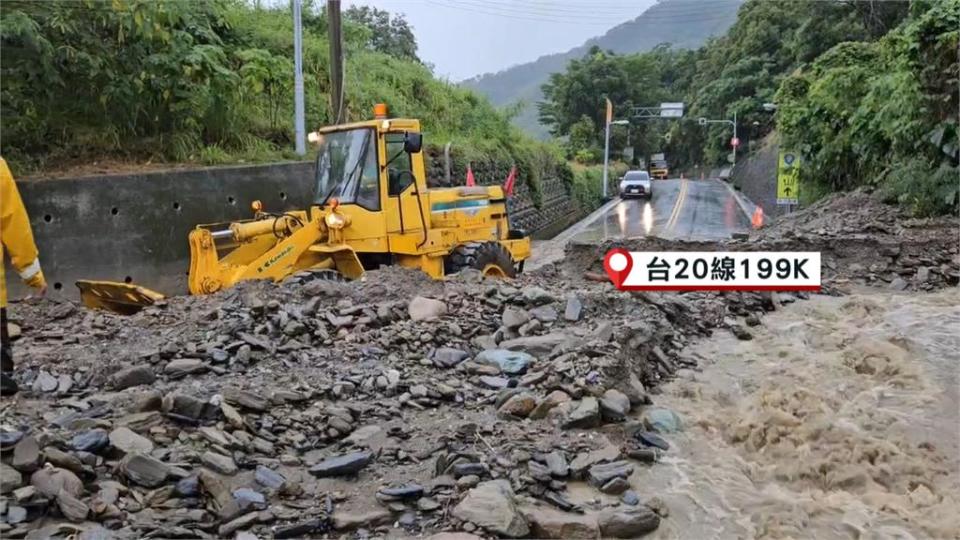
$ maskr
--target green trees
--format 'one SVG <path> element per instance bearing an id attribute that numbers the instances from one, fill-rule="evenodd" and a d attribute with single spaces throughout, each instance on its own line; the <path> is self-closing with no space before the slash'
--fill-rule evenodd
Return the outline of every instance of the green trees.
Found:
<path id="1" fill-rule="evenodd" d="M 778 93 L 778 125 L 786 145 L 801 149 L 808 159 L 802 178 L 818 187 L 832 190 L 847 189 L 865 184 L 879 186 L 884 193 L 920 214 L 948 212 L 957 208 L 960 191 L 957 181 L 960 153 L 957 134 L 958 88 L 958 65 L 956 53 L 960 34 L 960 1 L 946 0 L 914 2 L 910 16 L 899 26 L 877 41 L 840 43 L 818 57 L 808 68 L 799 70 L 784 81 Z"/>
<path id="2" fill-rule="evenodd" d="M 568 156 L 590 158 L 597 145 L 602 149 L 603 97 L 610 97 L 621 111 L 631 105 L 654 104 L 660 101 L 685 101 L 686 118 L 668 123 L 648 123 L 631 125 L 631 141 L 638 155 L 664 148 L 673 166 L 683 168 L 695 165 L 715 166 L 727 162 L 731 129 L 726 124 L 697 125 L 697 117 L 730 119 L 737 114 L 741 151 L 776 129 L 784 145 L 800 150 L 806 158 L 801 180 L 807 185 L 806 193 L 821 193 L 872 184 L 921 215 L 956 210 L 958 203 L 958 72 L 957 54 L 960 23 L 960 0 L 879 1 L 746 0 L 729 32 L 695 51 L 675 51 L 663 46 L 648 53 L 618 56 L 594 50 L 584 58 L 570 62 L 565 73 L 554 74 L 544 89 L 541 117 L 557 136 L 566 136 Z M 779 105 L 776 116 L 763 108 L 768 101 Z M 595 126 L 590 141 L 584 136 L 591 124 Z"/>
<path id="3" fill-rule="evenodd" d="M 270 3 L 271 8 L 238 0 L 181 1 L 177 0 L 48 0 L 4 0 L 0 16 L 0 34 L 3 50 L 0 96 L 2 138 L 0 150 L 20 174 L 32 170 L 56 168 L 105 159 L 193 162 L 213 164 L 293 158 L 293 60 L 292 16 L 286 3 Z M 344 11 L 345 97 L 348 121 L 370 118 L 373 103 L 386 102 L 392 114 L 420 118 L 428 141 L 442 144 L 450 140 L 469 157 L 496 151 L 508 162 L 532 156 L 534 145 L 510 125 L 506 115 L 475 94 L 438 79 L 416 57 L 416 43 L 409 25 L 401 18 L 376 9 L 354 8 Z M 328 43 L 322 1 L 304 2 L 304 72 L 307 129 L 311 130 L 330 122 Z"/>
<path id="4" fill-rule="evenodd" d="M 670 96 L 674 85 L 686 75 L 677 70 L 678 58 L 689 54 L 671 51 L 668 47 L 659 47 L 650 52 L 633 55 L 616 55 L 594 47 L 582 59 L 570 61 L 565 72 L 552 74 L 548 83 L 543 86 L 544 100 L 538 104 L 541 122 L 549 128 L 554 136 L 567 138 L 566 146 L 568 157 L 586 163 L 602 160 L 605 119 L 605 98 L 609 98 L 615 105 L 615 118 L 629 118 L 633 107 L 657 104 Z M 659 151 L 665 124 L 649 123 L 633 123 L 630 127 L 630 144 L 635 150 L 635 155 L 640 156 Z M 612 133 L 612 147 L 618 151 L 627 145 L 626 130 Z"/>
<path id="5" fill-rule="evenodd" d="M 413 32 L 406 20 L 402 16 L 391 17 L 390 12 L 367 6 L 352 6 L 343 13 L 344 19 L 351 21 L 363 27 L 369 31 L 368 45 L 370 49 L 399 58 L 418 61 L 416 41 Z"/>

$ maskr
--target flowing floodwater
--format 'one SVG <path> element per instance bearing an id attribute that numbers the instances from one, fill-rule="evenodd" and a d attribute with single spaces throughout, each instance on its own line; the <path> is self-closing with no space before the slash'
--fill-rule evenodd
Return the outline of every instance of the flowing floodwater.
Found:
<path id="1" fill-rule="evenodd" d="M 765 316 L 752 341 L 739 341 L 724 331 L 693 346 L 687 352 L 698 359 L 700 370 L 681 372 L 679 379 L 665 386 L 655 401 L 680 413 L 685 430 L 668 436 L 673 446 L 660 464 L 636 471 L 631 481 L 643 493 L 658 493 L 671 513 L 653 537 L 665 538 L 960 538 L 960 491 L 958 465 L 960 450 L 960 401 L 958 395 L 960 360 L 960 295 L 953 289 L 925 295 L 861 291 L 844 297 L 816 296 Z"/>

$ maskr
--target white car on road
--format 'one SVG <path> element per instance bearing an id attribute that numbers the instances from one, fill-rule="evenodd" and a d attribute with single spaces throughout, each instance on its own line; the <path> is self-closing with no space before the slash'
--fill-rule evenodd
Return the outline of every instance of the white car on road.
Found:
<path id="1" fill-rule="evenodd" d="M 620 197 L 624 199 L 631 197 L 641 197 L 652 198 L 652 184 L 650 174 L 646 171 L 634 170 L 636 171 L 628 171 L 621 179 L 619 186 Z"/>

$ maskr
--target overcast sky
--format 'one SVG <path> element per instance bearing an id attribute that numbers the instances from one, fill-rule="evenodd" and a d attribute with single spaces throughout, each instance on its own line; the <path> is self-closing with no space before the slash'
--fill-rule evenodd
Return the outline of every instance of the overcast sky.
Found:
<path id="1" fill-rule="evenodd" d="M 493 72 L 535 59 L 541 55 L 564 51 L 581 44 L 588 38 L 602 34 L 611 27 L 636 17 L 657 0 L 343 0 L 344 5 L 369 5 L 395 13 L 403 13 L 414 29 L 421 59 L 434 65 L 437 75 L 458 81 L 486 72 Z"/>

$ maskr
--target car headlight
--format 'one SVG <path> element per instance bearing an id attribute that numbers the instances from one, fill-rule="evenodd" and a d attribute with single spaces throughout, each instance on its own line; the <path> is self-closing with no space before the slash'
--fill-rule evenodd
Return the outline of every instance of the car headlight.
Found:
<path id="1" fill-rule="evenodd" d="M 333 229 L 342 229 L 346 225 L 347 221 L 345 217 L 335 212 L 331 212 L 325 216 L 324 220 L 328 228 Z"/>

